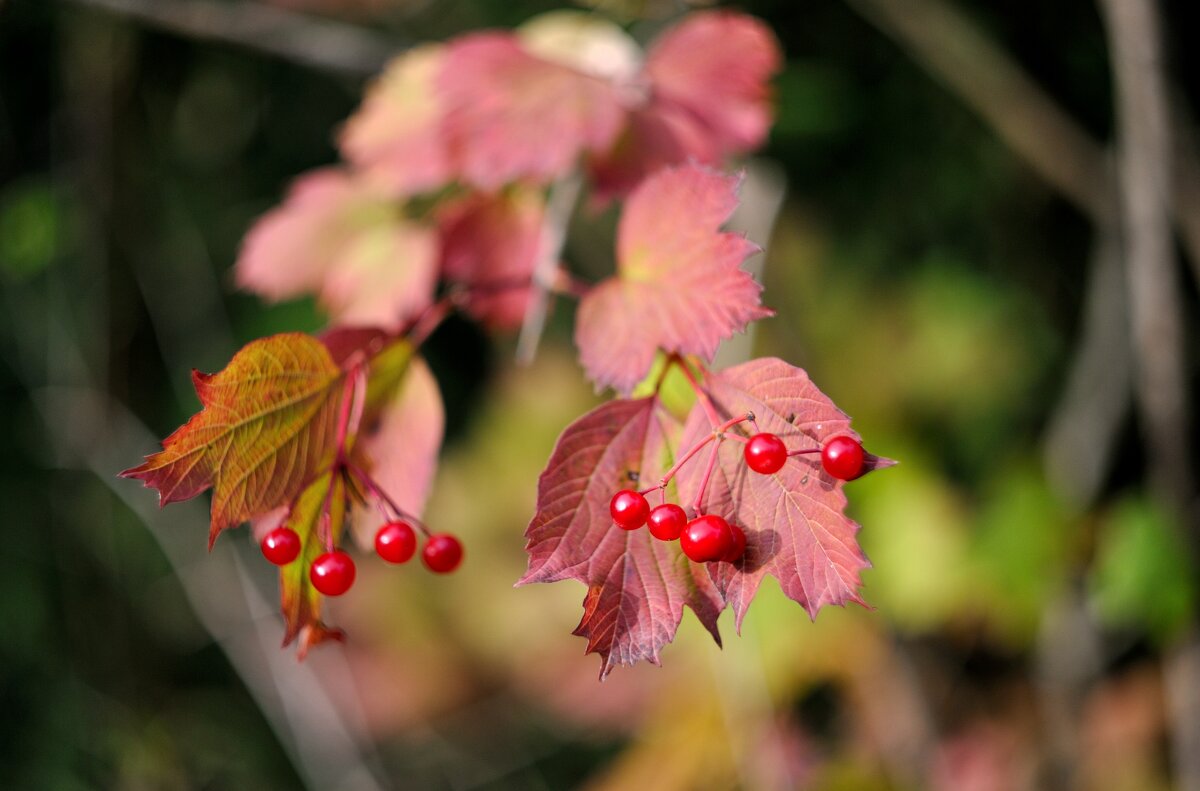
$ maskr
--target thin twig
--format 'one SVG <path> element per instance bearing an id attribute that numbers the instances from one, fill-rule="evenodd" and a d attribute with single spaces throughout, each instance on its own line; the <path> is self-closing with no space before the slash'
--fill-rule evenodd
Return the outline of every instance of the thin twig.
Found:
<path id="1" fill-rule="evenodd" d="M 1170 224 L 1172 159 L 1167 91 L 1162 61 L 1161 28 L 1157 5 L 1151 0 L 1098 0 L 1108 35 L 1116 87 L 1116 113 L 1120 147 L 1120 175 L 1127 281 L 1130 297 L 1130 322 L 1134 353 L 1134 389 L 1147 454 L 1151 487 L 1158 500 L 1178 518 L 1192 571 L 1200 567 L 1200 537 L 1196 535 L 1193 512 L 1195 491 L 1191 467 L 1182 303 Z M 1176 786 L 1184 791 L 1200 791 L 1200 626 L 1195 615 L 1185 638 L 1170 648 L 1165 664 L 1166 684 L 1172 694 L 1169 712 Z"/>
<path id="2" fill-rule="evenodd" d="M 533 285 L 518 339 L 516 358 L 519 364 L 529 365 L 534 359 L 546 321 L 550 295 L 557 287 L 559 264 L 566 238 L 566 233 L 582 187 L 582 176 L 577 171 L 553 184 L 547 201 L 538 249 L 538 258 L 533 269 Z"/>
<path id="3" fill-rule="evenodd" d="M 314 17 L 255 2 L 219 2 L 215 0 L 70 0 L 77 5 L 104 11 L 153 27 L 190 38 L 228 43 L 302 64 L 359 78 L 371 76 L 380 71 L 389 58 L 406 48 L 409 44 L 387 38 L 364 28 Z"/>

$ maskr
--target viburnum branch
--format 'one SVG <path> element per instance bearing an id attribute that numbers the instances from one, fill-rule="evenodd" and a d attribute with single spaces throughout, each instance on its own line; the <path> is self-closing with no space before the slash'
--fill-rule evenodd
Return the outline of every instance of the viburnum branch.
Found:
<path id="1" fill-rule="evenodd" d="M 716 428 L 721 421 L 708 395 L 700 385 L 691 370 L 686 360 L 678 354 L 672 354 L 669 361 L 679 366 L 702 406 L 711 425 Z"/>
<path id="2" fill-rule="evenodd" d="M 721 424 L 692 447 L 665 473 L 656 485 L 643 489 L 638 493 L 645 495 L 650 493 L 657 489 L 665 491 L 666 487 L 684 465 L 688 462 L 702 449 L 710 442 L 714 440 L 719 441 L 726 438 L 733 438 L 743 442 L 748 441 L 739 435 L 725 433 L 731 428 L 743 422 L 753 419 L 753 413 L 747 413 L 741 417 L 733 418 Z"/>
<path id="3" fill-rule="evenodd" d="M 706 491 L 717 461 L 720 444 L 719 441 L 714 444 L 710 454 L 704 474 L 698 489 L 696 497 L 693 504 L 693 513 L 697 515 L 701 513 L 701 509 Z"/>
<path id="4" fill-rule="evenodd" d="M 398 505 L 376 481 L 364 470 L 348 460 L 344 460 L 343 466 L 352 481 L 362 486 L 366 491 L 368 497 L 375 499 L 377 503 L 382 503 L 392 510 L 392 517 L 406 521 L 416 527 L 427 538 L 431 537 L 431 532 L 421 520 Z M 390 518 L 386 512 L 381 510 L 385 518 Z"/>
<path id="5" fill-rule="evenodd" d="M 578 170 L 552 184 L 547 202 L 538 250 L 538 257 L 533 270 L 533 287 L 518 338 L 516 358 L 519 364 L 530 364 L 534 358 L 546 321 L 550 291 L 557 290 L 560 269 L 559 263 L 566 237 L 566 230 L 578 199 L 582 184 L 582 177 Z"/>

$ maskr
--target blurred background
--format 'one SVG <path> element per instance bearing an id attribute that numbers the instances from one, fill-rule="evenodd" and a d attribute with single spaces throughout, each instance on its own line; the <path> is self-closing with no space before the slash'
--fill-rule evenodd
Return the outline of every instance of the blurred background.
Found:
<path id="1" fill-rule="evenodd" d="M 426 521 L 464 536 L 469 552 L 462 572 L 445 578 L 363 561 L 356 590 L 331 605 L 350 642 L 316 650 L 303 665 L 279 646 L 276 577 L 243 529 L 205 553 L 207 497 L 158 512 L 154 494 L 116 478 L 197 408 L 188 372 L 219 370 L 245 341 L 277 331 L 320 329 L 324 318 L 306 301 L 270 306 L 233 290 L 230 272 L 242 234 L 300 172 L 335 160 L 333 136 L 387 56 L 412 42 L 518 23 L 556 4 L 524 0 L 0 0 L 0 512 L 0 787 L 16 789 L 956 789 L 1200 789 L 1200 644 L 1197 639 L 1195 431 L 1197 277 L 1200 273 L 1200 167 L 1192 117 L 1200 105 L 1200 56 L 1186 45 L 1200 12 L 1186 1 L 749 0 L 740 6 L 774 28 L 788 59 L 776 83 L 779 117 L 757 170 L 787 185 L 764 263 L 765 301 L 779 312 L 756 332 L 753 352 L 800 364 L 854 420 L 871 449 L 903 464 L 850 485 L 851 511 L 875 568 L 864 575 L 871 609 L 825 610 L 814 624 L 768 581 L 737 637 L 726 613 L 720 651 L 688 613 L 662 667 L 618 668 L 603 685 L 574 628 L 584 590 L 574 583 L 512 589 L 525 564 L 522 539 L 540 471 L 560 429 L 597 401 L 571 355 L 571 307 L 560 305 L 533 366 L 513 365 L 513 343 L 453 320 L 435 334 L 428 353 L 447 400 L 448 442 Z M 682 9 L 675 1 L 595 0 L 644 42 Z M 586 271 L 592 246 L 584 232 L 566 256 Z"/>

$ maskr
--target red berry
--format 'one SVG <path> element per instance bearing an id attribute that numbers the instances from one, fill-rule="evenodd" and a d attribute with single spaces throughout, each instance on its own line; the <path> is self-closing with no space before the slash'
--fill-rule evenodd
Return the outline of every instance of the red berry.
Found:
<path id="1" fill-rule="evenodd" d="M 732 563 L 741 558 L 745 552 L 746 546 L 746 537 L 744 531 L 736 525 L 730 525 L 731 534 L 733 538 L 733 543 L 729 551 L 723 556 L 722 560 Z"/>
<path id="2" fill-rule="evenodd" d="M 824 445 L 821 452 L 822 464 L 824 468 L 832 477 L 847 481 L 855 479 L 861 474 L 864 461 L 864 451 L 862 445 L 856 440 L 848 436 L 837 436 L 827 441 Z"/>
<path id="3" fill-rule="evenodd" d="M 627 530 L 634 530 L 646 523 L 649 512 L 649 506 L 645 497 L 636 491 L 626 489 L 618 492 L 614 495 L 610 503 L 610 511 L 613 521 L 621 528 Z"/>
<path id="4" fill-rule="evenodd" d="M 375 538 L 375 548 L 378 555 L 384 560 L 393 564 L 403 564 L 413 557 L 416 549 L 416 538 L 414 530 L 408 523 L 401 521 L 394 521 L 383 525 L 377 532 Z"/>
<path id="5" fill-rule="evenodd" d="M 682 532 L 680 539 L 681 549 L 688 558 L 698 563 L 722 560 L 731 549 L 735 540 L 730 527 L 726 520 L 718 516 L 709 514 L 700 516 L 690 521 Z"/>
<path id="6" fill-rule="evenodd" d="M 297 533 L 290 528 L 281 526 L 273 529 L 262 539 L 261 550 L 268 561 L 277 566 L 284 566 L 295 560 L 301 552 L 301 542 Z"/>
<path id="7" fill-rule="evenodd" d="M 671 541 L 679 538 L 687 523 L 686 513 L 679 505 L 672 503 L 666 503 L 655 507 L 648 515 L 648 529 L 654 537 L 664 541 Z"/>
<path id="8" fill-rule="evenodd" d="M 316 558 L 311 567 L 309 576 L 314 587 L 321 593 L 328 596 L 338 596 L 344 594 L 352 585 L 356 576 L 356 570 L 354 562 L 348 554 L 339 550 L 325 553 Z"/>
<path id="9" fill-rule="evenodd" d="M 422 559 L 426 567 L 430 570 L 437 573 L 449 573 L 459 566 L 463 557 L 463 548 L 460 541 L 451 534 L 436 534 L 430 536 L 422 551 Z"/>
<path id="10" fill-rule="evenodd" d="M 783 442 L 777 435 L 763 432 L 751 437 L 744 447 L 744 457 L 747 464 L 752 470 L 762 474 L 772 474 L 779 471 L 785 464 L 788 454 L 787 449 Z"/>

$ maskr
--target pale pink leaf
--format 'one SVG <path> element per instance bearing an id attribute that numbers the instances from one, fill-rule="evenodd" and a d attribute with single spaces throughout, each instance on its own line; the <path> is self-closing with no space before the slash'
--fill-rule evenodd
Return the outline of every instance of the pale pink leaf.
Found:
<path id="1" fill-rule="evenodd" d="M 497 330 L 519 326 L 523 319 L 531 292 L 529 284 L 542 246 L 544 200 L 540 191 L 525 187 L 515 187 L 500 193 L 492 194 L 476 193 L 444 206 L 439 212 L 438 219 L 441 235 L 441 264 L 443 275 L 447 280 L 468 287 L 467 300 L 463 307 L 476 318 Z"/>
<path id="2" fill-rule="evenodd" d="M 447 110 L 444 127 L 463 180 L 488 191 L 521 179 L 546 183 L 567 173 L 584 152 L 607 149 L 620 130 L 625 115 L 611 82 L 529 54 L 512 34 L 482 33 L 462 37 L 450 45 L 438 82 Z"/>
<path id="3" fill-rule="evenodd" d="M 314 293 L 335 323 L 372 324 L 396 329 L 431 303 L 436 277 L 437 243 L 432 230 L 400 218 L 394 202 L 375 187 L 340 170 L 323 169 L 297 179 L 283 204 L 262 217 L 246 236 L 236 267 L 237 285 L 273 301 Z"/>
<path id="4" fill-rule="evenodd" d="M 454 178 L 449 154 L 442 128 L 444 107 L 436 89 L 437 76 L 444 62 L 445 45 L 427 44 L 415 48 L 397 57 L 369 89 L 362 105 L 348 120 L 339 137 L 339 146 L 345 158 L 368 178 L 382 185 L 394 195 L 405 196 L 435 190 Z"/>
<path id="5" fill-rule="evenodd" d="M 786 595 L 804 606 L 812 618 L 826 604 L 862 603 L 860 572 L 870 565 L 856 541 L 859 526 L 845 515 L 844 482 L 830 477 L 821 466 L 819 453 L 790 456 L 781 471 L 767 476 L 751 471 L 744 460 L 742 443 L 726 440 L 720 446 L 716 467 L 705 491 L 701 511 L 719 515 L 744 529 L 747 541 L 745 555 L 735 563 L 708 563 L 710 576 L 735 612 L 738 628 L 765 575 L 775 576 Z M 856 438 L 848 418 L 813 384 L 805 372 L 776 358 L 763 358 L 707 376 L 704 386 L 722 419 L 753 413 L 760 430 L 777 434 L 791 450 L 819 449 L 825 440 L 841 434 Z M 695 501 L 706 465 L 694 461 L 683 467 L 677 478 L 680 500 L 690 505 Z M 687 419 L 681 446 L 689 447 L 713 430 L 699 403 Z M 891 461 L 878 459 L 872 466 L 887 466 Z"/>
<path id="6" fill-rule="evenodd" d="M 419 518 L 424 509 L 436 470 L 445 422 L 442 398 L 435 377 L 422 359 L 414 356 L 396 393 L 388 403 L 381 405 L 375 425 L 364 426 L 357 448 L 360 457 L 371 460 L 371 476 L 401 509 Z M 370 506 L 356 505 L 352 519 L 352 528 L 359 544 L 365 547 L 371 546 L 374 534 L 385 521 L 374 502 Z"/>
<path id="7" fill-rule="evenodd" d="M 687 604 L 719 643 L 716 621 L 723 604 L 703 569 L 687 561 L 676 544 L 658 541 L 644 528 L 630 532 L 620 529 L 610 520 L 609 503 L 615 491 L 659 478 L 669 468 L 678 445 L 679 422 L 654 398 L 610 401 L 574 422 L 563 432 L 539 481 L 537 510 L 526 532 L 529 568 L 518 584 L 576 579 L 588 586 L 582 619 L 575 633 L 588 639 L 587 653 L 600 652 L 602 679 L 617 665 L 630 665 L 642 659 L 658 664 L 661 648 L 672 641 Z"/>
<path id="8" fill-rule="evenodd" d="M 630 196 L 618 226 L 618 275 L 597 285 L 580 302 L 575 335 L 584 368 L 592 381 L 627 394 L 647 374 L 658 349 L 711 359 L 721 341 L 744 329 L 747 323 L 773 314 L 759 304 L 761 287 L 740 265 L 759 248 L 738 234 L 717 231 L 737 205 L 736 189 L 738 180 L 695 165 L 662 170 L 648 179 Z"/>
<path id="9" fill-rule="evenodd" d="M 767 26 L 752 17 L 729 11 L 713 11 L 692 14 L 653 43 L 647 55 L 645 73 L 652 86 L 653 101 L 675 104 L 698 119 L 725 153 L 737 153 L 752 150 L 764 142 L 772 117 L 768 78 L 780 68 L 782 60 L 779 44 Z"/>

